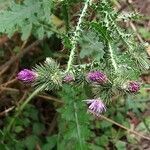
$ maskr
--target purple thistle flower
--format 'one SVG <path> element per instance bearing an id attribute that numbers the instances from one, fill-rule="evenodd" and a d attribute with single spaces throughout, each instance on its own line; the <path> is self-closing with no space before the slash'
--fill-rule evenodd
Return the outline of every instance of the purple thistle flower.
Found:
<path id="1" fill-rule="evenodd" d="M 104 111 L 106 111 L 106 107 L 105 104 L 100 100 L 102 99 L 97 98 L 99 99 L 95 99 L 83 100 L 86 101 L 89 106 L 88 109 L 88 111 L 98 116 Z"/>
<path id="2" fill-rule="evenodd" d="M 88 81 L 98 83 L 96 84 L 101 84 L 106 83 L 108 79 L 107 78 L 107 77 L 103 72 L 99 71 L 92 71 L 88 73 L 87 76 Z"/>
<path id="3" fill-rule="evenodd" d="M 130 81 L 128 84 L 128 89 L 131 93 L 135 93 L 139 91 L 140 89 L 140 84 L 138 82 L 134 81 Z"/>
<path id="4" fill-rule="evenodd" d="M 64 77 L 63 81 L 66 83 L 69 83 L 75 80 L 73 75 L 69 74 L 68 74 Z"/>
<path id="5" fill-rule="evenodd" d="M 31 82 L 35 81 L 35 80 L 37 77 L 37 73 L 31 70 L 25 69 L 24 69 L 20 71 L 17 76 L 17 79 L 22 81 L 25 82 Z"/>

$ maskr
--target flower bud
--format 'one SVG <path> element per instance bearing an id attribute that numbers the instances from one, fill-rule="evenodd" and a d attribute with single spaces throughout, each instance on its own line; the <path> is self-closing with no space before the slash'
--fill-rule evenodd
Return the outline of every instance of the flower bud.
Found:
<path id="1" fill-rule="evenodd" d="M 89 82 L 93 82 L 97 84 L 102 84 L 106 83 L 108 79 L 107 78 L 107 77 L 103 72 L 99 71 L 92 71 L 87 74 L 87 79 Z"/>
<path id="2" fill-rule="evenodd" d="M 137 93 L 140 89 L 140 83 L 135 81 L 129 81 L 123 85 L 122 88 L 123 89 L 132 93 Z"/>
<path id="3" fill-rule="evenodd" d="M 66 83 L 69 83 L 74 81 L 75 80 L 73 75 L 72 74 L 68 74 L 64 77 L 63 81 Z"/>
<path id="4" fill-rule="evenodd" d="M 23 81 L 24 82 L 28 82 L 26 83 L 30 82 L 34 82 L 37 77 L 37 73 L 31 70 L 25 69 L 24 69 L 20 71 L 17 76 L 17 79 Z"/>
<path id="5" fill-rule="evenodd" d="M 138 82 L 134 81 L 130 81 L 128 84 L 128 89 L 131 93 L 135 93 L 139 91 L 140 89 L 140 84 Z"/>

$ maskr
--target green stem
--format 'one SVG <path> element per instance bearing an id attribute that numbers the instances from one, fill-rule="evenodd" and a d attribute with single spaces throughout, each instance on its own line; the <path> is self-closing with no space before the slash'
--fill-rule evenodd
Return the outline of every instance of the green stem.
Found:
<path id="1" fill-rule="evenodd" d="M 112 63 L 113 66 L 116 72 L 117 69 L 117 64 L 115 60 L 112 48 L 110 43 L 108 43 L 108 46 L 109 50 Z"/>
<path id="2" fill-rule="evenodd" d="M 5 136 L 11 129 L 15 121 L 20 114 L 21 112 L 30 101 L 32 98 L 45 88 L 45 85 L 44 85 L 40 87 L 35 90 L 24 102 L 18 109 L 15 115 L 11 120 L 9 124 L 6 129 L 6 131 L 4 136 L 5 138 Z"/>
<path id="3" fill-rule="evenodd" d="M 71 41 L 72 48 L 70 53 L 69 60 L 67 66 L 66 72 L 68 72 L 71 68 L 75 54 L 76 47 L 78 38 L 79 38 L 81 29 L 81 25 L 84 17 L 86 14 L 86 13 L 88 6 L 91 2 L 91 0 L 86 0 L 84 7 L 80 15 L 76 28 L 74 32 L 74 34 Z"/>
<path id="4" fill-rule="evenodd" d="M 75 113 L 74 111 L 75 115 L 75 121 L 76 119 L 77 132 L 80 146 L 80 150 L 83 150 L 82 143 L 81 135 L 79 121 L 78 120 L 77 107 L 75 101 L 74 103 L 74 107 Z"/>

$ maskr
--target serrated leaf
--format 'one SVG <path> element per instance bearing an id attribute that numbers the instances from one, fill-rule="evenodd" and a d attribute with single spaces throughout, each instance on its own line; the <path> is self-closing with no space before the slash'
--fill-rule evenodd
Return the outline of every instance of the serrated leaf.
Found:
<path id="1" fill-rule="evenodd" d="M 0 21 L 1 19 L 0 26 L 0 33 L 6 33 L 10 36 L 11 36 L 17 31 L 21 32 L 23 34 L 22 36 L 22 40 L 27 39 L 30 34 L 32 29 L 32 25 L 38 29 L 39 26 L 41 26 L 40 21 L 44 22 L 45 21 L 49 20 L 50 18 L 51 12 L 50 14 L 51 6 L 52 1 L 51 3 L 49 0 L 26 0 L 21 4 L 14 3 L 10 9 L 0 12 Z M 41 38 L 43 36 L 43 32 L 41 32 L 39 37 Z"/>
<path id="2" fill-rule="evenodd" d="M 0 3 L 0 11 L 2 11 L 6 9 L 10 6 L 11 6 L 11 5 L 13 2 L 13 0 L 1 0 Z"/>
<path id="3" fill-rule="evenodd" d="M 37 136 L 33 135 L 29 136 L 24 140 L 24 142 L 28 150 L 33 150 L 38 142 L 39 140 Z"/>
<path id="4" fill-rule="evenodd" d="M 41 133 L 45 128 L 43 124 L 41 123 L 34 123 L 33 126 L 33 133 L 37 135 Z"/>
<path id="5" fill-rule="evenodd" d="M 23 29 L 22 27 L 22 35 L 21 39 L 24 41 L 27 40 L 31 33 L 32 29 L 32 24 L 28 24 L 30 25 L 26 25 Z"/>
<path id="6" fill-rule="evenodd" d="M 37 32 L 39 40 L 40 39 L 42 39 L 44 37 L 45 31 L 43 26 L 39 27 L 41 28 L 38 28 Z"/>
<path id="7" fill-rule="evenodd" d="M 32 1 L 25 1 L 24 5 L 14 4 L 11 8 L 11 10 L 2 12 L 0 15 L 0 21 L 1 19 L 0 26 L 0 32 L 4 32 L 9 33 L 9 31 L 11 28 L 15 28 L 15 26 L 19 26 L 23 27 L 24 23 L 25 20 L 27 19 L 31 21 L 32 19 L 33 21 L 32 17 L 33 17 L 35 13 L 38 13 L 38 11 L 40 8 L 40 7 L 39 3 L 34 0 Z"/>
<path id="8" fill-rule="evenodd" d="M 117 150 L 126 150 L 126 143 L 122 141 L 118 140 L 120 141 L 118 141 L 115 143 Z"/>
<path id="9" fill-rule="evenodd" d="M 16 126 L 15 128 L 15 132 L 18 133 L 19 133 L 24 130 L 22 126 Z"/>
<path id="10" fill-rule="evenodd" d="M 80 55 L 81 58 L 92 56 L 94 59 L 99 61 L 99 60 L 103 58 L 104 53 L 103 48 L 104 48 L 103 43 L 99 41 L 99 39 L 95 33 L 93 32 L 89 32 L 85 34 L 84 34 L 80 43 L 81 48 Z"/>

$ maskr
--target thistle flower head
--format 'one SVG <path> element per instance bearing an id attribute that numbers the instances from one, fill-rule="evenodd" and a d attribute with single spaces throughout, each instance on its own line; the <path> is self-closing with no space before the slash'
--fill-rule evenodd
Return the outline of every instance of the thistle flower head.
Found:
<path id="1" fill-rule="evenodd" d="M 101 84 L 106 83 L 108 79 L 107 78 L 107 77 L 103 72 L 99 71 L 92 71 L 88 73 L 87 76 L 87 80 L 91 82 L 98 83 L 96 84 Z"/>
<path id="2" fill-rule="evenodd" d="M 106 111 L 106 106 L 105 105 L 100 98 L 96 99 L 83 100 L 86 101 L 89 106 L 88 109 L 88 111 L 97 115 L 98 116 L 104 111 Z"/>
<path id="3" fill-rule="evenodd" d="M 68 74 L 64 77 L 63 81 L 66 83 L 69 83 L 74 81 L 75 80 L 73 75 L 72 74 Z"/>
<path id="4" fill-rule="evenodd" d="M 35 81 L 36 77 L 37 77 L 37 73 L 31 70 L 27 69 L 24 69 L 20 71 L 17 76 L 17 79 L 22 81 L 25 82 L 31 82 Z"/>
<path id="5" fill-rule="evenodd" d="M 140 89 L 140 84 L 138 82 L 134 81 L 130 81 L 128 84 L 128 89 L 131 93 L 135 93 L 139 91 Z"/>
<path id="6" fill-rule="evenodd" d="M 135 81 L 129 81 L 125 83 L 124 83 L 122 87 L 122 89 L 123 89 L 132 93 L 137 93 L 140 89 L 140 83 Z"/>

